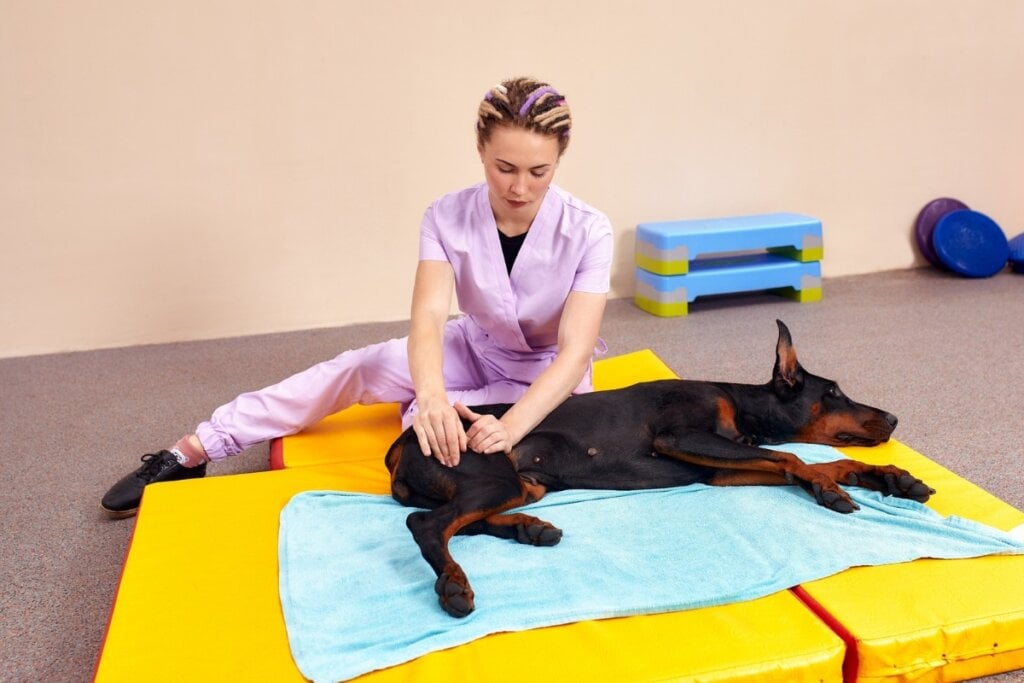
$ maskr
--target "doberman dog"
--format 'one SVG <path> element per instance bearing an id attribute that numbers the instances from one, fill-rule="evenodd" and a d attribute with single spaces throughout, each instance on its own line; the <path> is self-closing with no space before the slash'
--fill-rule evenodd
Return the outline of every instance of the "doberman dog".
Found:
<path id="1" fill-rule="evenodd" d="M 442 608 L 455 618 L 468 615 L 474 608 L 474 594 L 462 569 L 449 553 L 448 542 L 454 534 L 488 534 L 525 544 L 549 546 L 560 542 L 562 530 L 533 516 L 505 511 L 540 499 L 546 492 L 573 488 L 630 490 L 682 486 L 699 482 L 716 486 L 799 485 L 821 505 L 842 514 L 858 508 L 839 484 L 854 485 L 923 502 L 935 491 L 905 470 L 892 466 L 876 466 L 849 459 L 809 465 L 792 454 L 757 446 L 792 442 L 872 446 L 888 440 L 898 421 L 888 412 L 858 403 L 845 396 L 834 381 L 808 373 L 799 365 L 788 328 L 778 320 L 779 333 L 772 379 L 764 385 L 678 380 L 647 381 L 626 388 L 570 396 L 505 456 L 465 452 L 458 466 L 449 469 L 431 457 L 424 457 L 412 428 L 403 432 L 386 455 L 394 499 L 405 505 L 428 509 L 411 513 L 406 522 L 424 557 L 438 576 L 435 587 Z M 509 405 L 474 407 L 477 413 L 500 416 Z"/>

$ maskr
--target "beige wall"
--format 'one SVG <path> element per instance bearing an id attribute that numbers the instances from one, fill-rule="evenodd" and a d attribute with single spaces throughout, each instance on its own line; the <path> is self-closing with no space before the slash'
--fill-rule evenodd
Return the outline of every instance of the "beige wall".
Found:
<path id="1" fill-rule="evenodd" d="M 1020 167 L 1024 154 L 1024 1 L 854 0 L 475 1 L 111 0 L 0 0 L 0 356 L 258 333 L 407 317 L 419 217 L 432 197 L 481 179 L 472 136 L 476 102 L 486 88 L 506 75 L 529 74 L 548 79 L 568 94 L 577 121 L 557 182 L 608 213 L 619 232 L 613 296 L 631 295 L 633 229 L 639 221 L 786 210 L 818 215 L 825 225 L 826 277 L 919 265 L 911 239 L 912 219 L 925 200 L 950 193 L 994 217 L 1010 236 L 1024 230 Z"/>

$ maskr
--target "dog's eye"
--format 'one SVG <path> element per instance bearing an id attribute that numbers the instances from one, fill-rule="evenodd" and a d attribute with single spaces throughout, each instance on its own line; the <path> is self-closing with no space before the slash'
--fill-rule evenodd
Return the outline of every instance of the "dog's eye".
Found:
<path id="1" fill-rule="evenodd" d="M 837 385 L 834 385 L 829 388 L 828 393 L 829 396 L 835 398 L 842 398 L 843 394 Z"/>

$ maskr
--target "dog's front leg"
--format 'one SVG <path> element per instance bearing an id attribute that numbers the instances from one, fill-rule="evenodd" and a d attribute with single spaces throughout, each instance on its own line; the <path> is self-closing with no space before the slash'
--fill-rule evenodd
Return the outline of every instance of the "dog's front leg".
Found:
<path id="1" fill-rule="evenodd" d="M 885 495 L 911 499 L 923 503 L 927 501 L 936 491 L 925 483 L 906 470 L 892 465 L 874 465 L 851 459 L 843 459 L 814 465 L 815 469 L 828 472 L 829 476 L 848 485 L 861 487 L 881 492 Z"/>
<path id="2" fill-rule="evenodd" d="M 662 432 L 655 436 L 653 443 L 656 452 L 680 461 L 713 470 L 706 483 L 723 486 L 798 484 L 810 493 L 820 505 L 841 513 L 852 512 L 859 508 L 827 471 L 817 470 L 791 453 L 766 449 L 735 442 L 711 432 L 678 430 Z"/>

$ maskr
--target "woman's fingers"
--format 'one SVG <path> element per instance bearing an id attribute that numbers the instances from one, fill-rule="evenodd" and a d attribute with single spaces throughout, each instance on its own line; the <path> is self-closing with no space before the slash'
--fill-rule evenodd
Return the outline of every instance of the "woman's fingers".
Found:
<path id="1" fill-rule="evenodd" d="M 511 437 L 504 424 L 498 419 L 493 416 L 483 416 L 474 423 L 467 432 L 470 449 L 480 453 L 487 453 L 506 452 L 511 449 Z"/>
<path id="2" fill-rule="evenodd" d="M 424 406 L 414 419 L 413 425 L 421 450 L 425 456 L 434 456 L 445 466 L 454 466 L 458 464 L 461 451 L 467 447 L 468 439 L 456 411 L 451 405 L 446 403 Z"/>

